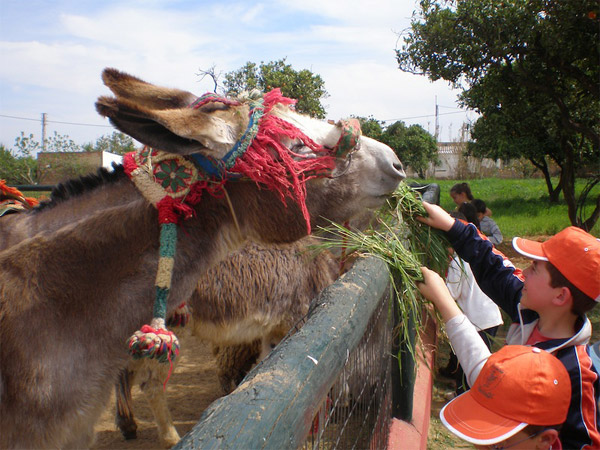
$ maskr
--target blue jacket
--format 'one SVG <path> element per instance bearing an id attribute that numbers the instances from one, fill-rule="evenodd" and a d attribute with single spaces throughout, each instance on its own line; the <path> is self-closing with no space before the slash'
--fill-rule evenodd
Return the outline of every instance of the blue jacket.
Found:
<path id="1" fill-rule="evenodd" d="M 477 282 L 483 291 L 511 317 L 512 321 L 506 337 L 506 344 L 525 345 L 540 317 L 535 311 L 520 307 L 520 301 L 524 278 L 521 270 L 517 268 L 482 235 L 478 231 L 476 227 L 456 220 L 452 228 L 446 233 L 453 247 L 460 257 L 469 263 Z M 577 332 L 569 339 L 554 339 L 536 344 L 537 347 L 542 348 L 554 354 L 565 366 L 570 375 L 572 387 L 572 399 L 567 418 L 560 432 L 560 438 L 564 449 L 600 449 L 600 435 L 599 431 L 600 415 L 598 403 L 600 393 L 599 368 L 594 367 L 588 345 L 591 334 L 591 325 L 587 316 L 581 316 L 577 322 L 576 326 Z"/>

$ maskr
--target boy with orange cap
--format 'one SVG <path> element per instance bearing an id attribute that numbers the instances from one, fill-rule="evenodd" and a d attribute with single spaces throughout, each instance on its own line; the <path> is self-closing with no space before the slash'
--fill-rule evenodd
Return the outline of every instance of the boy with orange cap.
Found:
<path id="1" fill-rule="evenodd" d="M 468 262 L 481 289 L 513 319 L 506 338 L 507 344 L 532 345 L 553 353 L 563 363 L 571 378 L 572 396 L 567 418 L 559 434 L 565 448 L 600 448 L 599 412 L 597 407 L 600 393 L 599 368 L 594 367 L 587 344 L 591 335 L 591 324 L 585 315 L 600 299 L 600 240 L 576 227 L 568 227 L 543 243 L 516 238 L 512 242 L 517 251 L 534 260 L 524 272 L 517 268 L 484 237 L 479 234 L 475 226 L 457 221 L 440 207 L 423 202 L 429 217 L 419 217 L 420 221 L 445 232 L 454 249 L 461 258 Z M 446 323 L 446 331 L 469 382 L 474 381 L 490 353 L 448 292 L 442 278 L 423 267 L 425 282 L 418 285 L 424 296 L 435 304 Z"/>
<path id="2" fill-rule="evenodd" d="M 559 360 L 549 353 L 536 347 L 516 345 L 507 345 L 489 357 L 470 390 L 450 401 L 440 412 L 442 423 L 454 434 L 478 447 L 488 446 L 492 448 L 549 449 L 557 450 L 562 448 L 558 435 L 560 426 L 566 419 L 571 398 L 571 384 L 568 372 Z"/>

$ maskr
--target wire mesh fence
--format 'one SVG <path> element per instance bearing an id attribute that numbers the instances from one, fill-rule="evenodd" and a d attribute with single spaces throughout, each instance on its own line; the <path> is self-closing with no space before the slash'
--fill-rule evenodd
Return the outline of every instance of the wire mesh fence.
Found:
<path id="1" fill-rule="evenodd" d="M 346 362 L 337 379 L 329 391 L 313 421 L 311 431 L 302 448 L 306 450 L 327 449 L 386 449 L 391 415 L 391 332 L 392 328 L 389 303 L 389 298 L 384 298 L 369 321 L 366 331 L 356 349 L 348 354 Z"/>

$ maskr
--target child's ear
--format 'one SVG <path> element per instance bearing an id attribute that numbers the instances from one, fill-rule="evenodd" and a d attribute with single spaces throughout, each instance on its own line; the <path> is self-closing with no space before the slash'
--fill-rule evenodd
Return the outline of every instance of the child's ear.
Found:
<path id="1" fill-rule="evenodd" d="M 546 449 L 551 448 L 558 438 L 558 434 L 557 430 L 553 429 L 549 429 L 544 431 L 536 437 L 536 449 Z"/>
<path id="2" fill-rule="evenodd" d="M 555 305 L 560 306 L 568 306 L 570 307 L 573 301 L 573 298 L 570 289 L 564 286 L 556 289 L 561 291 L 556 296 L 554 300 Z"/>

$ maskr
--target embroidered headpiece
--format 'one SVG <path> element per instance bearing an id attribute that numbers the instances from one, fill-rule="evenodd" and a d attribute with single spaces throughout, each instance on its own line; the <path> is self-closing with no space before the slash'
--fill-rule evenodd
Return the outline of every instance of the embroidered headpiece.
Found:
<path id="1" fill-rule="evenodd" d="M 178 354 L 178 344 L 175 336 L 165 328 L 166 303 L 170 287 L 177 237 L 177 224 L 193 215 L 193 206 L 200 202 L 204 190 L 216 198 L 224 195 L 223 186 L 227 180 L 245 178 L 278 193 L 281 201 L 285 204 L 289 195 L 299 204 L 310 234 L 310 218 L 306 205 L 306 180 L 318 176 L 328 176 L 334 170 L 336 157 L 343 157 L 355 147 L 360 136 L 360 126 L 355 118 L 341 125 L 343 129 L 341 137 L 332 151 L 316 143 L 295 126 L 270 112 L 276 104 L 291 105 L 296 101 L 285 97 L 278 88 L 265 94 L 262 98 L 250 101 L 249 121 L 245 132 L 228 153 L 218 160 L 199 154 L 192 155 L 188 158 L 147 148 L 125 155 L 123 164 L 126 172 L 141 192 L 157 209 L 161 226 L 159 267 L 156 279 L 156 293 L 153 323 L 130 337 L 129 347 L 134 357 L 155 357 L 162 361 L 170 360 Z M 282 142 L 286 140 L 300 140 L 315 153 L 322 154 L 317 158 L 292 153 Z M 240 105 L 238 101 L 208 94 L 196 100 L 190 107 L 199 108 L 211 102 L 218 102 L 228 105 Z"/>

